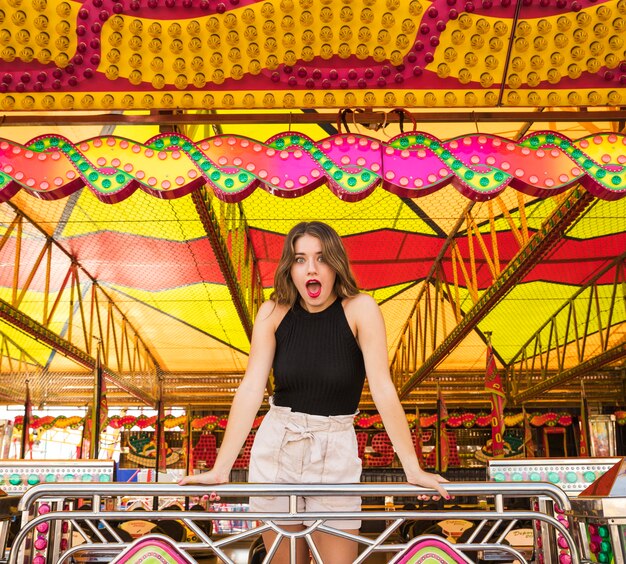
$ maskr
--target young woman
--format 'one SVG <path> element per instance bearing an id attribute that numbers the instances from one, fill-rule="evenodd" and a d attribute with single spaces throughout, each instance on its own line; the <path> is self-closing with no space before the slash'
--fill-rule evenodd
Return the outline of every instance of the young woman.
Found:
<path id="1" fill-rule="evenodd" d="M 216 484 L 228 482 L 230 471 L 249 432 L 263 399 L 269 373 L 273 367 L 275 388 L 270 409 L 257 432 L 251 453 L 249 481 L 263 483 L 356 483 L 360 482 L 361 468 L 353 422 L 366 376 L 373 399 L 410 483 L 432 489 L 449 499 L 442 477 L 422 471 L 415 452 L 404 412 L 389 374 L 386 335 L 382 314 L 374 298 L 358 291 L 342 241 L 332 227 L 320 222 L 302 222 L 288 233 L 276 272 L 274 293 L 259 309 L 253 331 L 248 367 L 233 401 L 225 434 L 215 465 L 209 472 L 184 478 L 180 484 Z M 351 563 L 357 557 L 357 544 L 351 541 L 319 532 L 313 536 L 323 561 L 336 564 Z M 348 496 L 320 497 L 301 499 L 301 508 L 310 511 L 360 511 L 361 498 Z M 250 499 L 251 511 L 275 512 L 287 510 L 287 497 Z M 358 530 L 361 522 L 336 520 L 327 524 L 352 532 Z M 288 542 L 283 542 L 273 562 L 289 563 Z M 308 547 L 303 541 L 298 549 L 298 563 L 308 561 Z M 276 537 L 273 533 L 265 533 L 264 541 L 268 549 Z M 292 523 L 284 528 L 301 531 L 307 523 L 296 525 Z"/>

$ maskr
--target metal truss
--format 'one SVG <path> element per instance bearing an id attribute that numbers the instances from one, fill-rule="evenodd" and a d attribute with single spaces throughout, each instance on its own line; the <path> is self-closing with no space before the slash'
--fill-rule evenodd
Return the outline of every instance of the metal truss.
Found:
<path id="1" fill-rule="evenodd" d="M 278 124 L 292 125 L 305 124 L 336 124 L 338 111 L 330 109 L 324 110 L 319 108 L 313 112 L 296 112 L 230 111 L 223 113 L 202 110 L 152 111 L 148 113 L 102 113 L 94 112 L 84 113 L 72 112 L 59 116 L 52 112 L 48 114 L 21 112 L 5 112 L 3 119 L 3 126 L 42 126 L 101 125 L 106 126 L 129 125 L 153 125 L 175 127 L 185 126 L 202 127 L 209 123 L 218 125 L 231 124 L 251 125 Z M 537 114 L 542 108 L 525 111 L 510 111 L 502 108 L 455 111 L 450 108 L 440 111 L 419 110 L 415 108 L 410 110 L 416 121 L 422 124 L 466 123 L 472 125 L 483 122 L 517 123 L 524 122 L 532 123 L 538 119 Z M 617 124 L 617 131 L 622 131 L 626 114 L 625 110 L 590 106 L 569 110 L 546 108 L 540 119 L 548 123 L 573 123 L 580 124 L 596 122 L 612 122 Z M 390 111 L 366 110 L 362 112 L 355 112 L 350 118 L 353 123 L 366 125 L 370 124 L 397 123 L 401 120 L 400 114 Z"/>
<path id="2" fill-rule="evenodd" d="M 485 369 L 467 372 L 463 370 L 448 371 L 437 369 L 435 378 L 428 378 L 410 392 L 402 401 L 407 413 L 413 413 L 417 404 L 421 413 L 436 413 L 437 400 L 442 394 L 449 410 L 468 410 L 475 409 L 487 412 L 490 408 L 490 400 L 484 389 Z M 591 402 L 612 405 L 624 394 L 624 372 L 607 365 L 591 371 L 588 366 L 585 378 L 585 393 Z M 539 394 L 524 404 L 534 409 L 576 408 L 580 406 L 579 386 L 565 383 L 552 388 L 549 393 Z M 361 412 L 377 411 L 368 388 L 363 393 L 359 406 Z M 555 372 L 549 372 L 547 378 L 554 376 Z M 515 407 L 512 402 L 507 402 L 508 407 Z"/>
<path id="3" fill-rule="evenodd" d="M 114 301 L 88 272 L 56 241 L 21 211 L 12 206 L 14 214 L 12 221 L 8 224 L 0 241 L 0 250 L 4 263 L 13 266 L 12 286 L 6 299 L 0 299 L 0 317 L 26 334 L 53 348 L 83 367 L 93 371 L 96 364 L 96 344 L 101 341 L 102 366 L 107 380 L 147 404 L 153 404 L 156 396 L 156 376 L 159 365 L 140 335 Z M 26 299 L 37 301 L 37 306 L 26 313 Z M 35 261 L 28 261 L 22 249 L 28 247 L 28 256 L 36 256 Z M 38 289 L 31 289 L 35 280 L 39 281 Z M 60 285 L 53 288 L 53 280 L 60 281 Z M 132 381 L 143 383 L 137 387 Z M 124 373 L 123 380 L 118 374 Z"/>
<path id="4" fill-rule="evenodd" d="M 391 364 L 392 377 L 402 400 L 432 372 L 477 325 L 482 318 L 519 282 L 556 243 L 571 224 L 575 222 L 593 200 L 592 195 L 580 188 L 573 188 L 533 236 L 529 237 L 522 198 L 520 198 L 519 223 L 515 222 L 503 203 L 495 199 L 511 229 L 520 249 L 501 271 L 495 224 L 495 217 L 490 201 L 489 214 L 491 247 L 487 245 L 472 214 L 466 213 L 466 224 L 467 260 L 463 257 L 457 236 L 449 242 L 449 257 L 452 268 L 452 280 L 448 280 L 443 271 L 442 262 L 445 251 L 441 253 L 429 279 L 425 281 L 414 308 L 404 328 Z M 479 259 L 487 265 L 494 282 L 480 294 L 478 285 L 477 264 Z M 443 310 L 446 302 L 450 304 L 454 315 L 455 327 L 448 327 Z M 473 305 L 465 313 L 462 307 L 461 288 L 466 288 Z"/>
<path id="5" fill-rule="evenodd" d="M 509 395 L 514 403 L 519 404 L 536 397 L 544 392 L 573 379 L 581 377 L 626 357 L 626 337 L 623 329 L 626 318 L 626 252 L 609 263 L 578 291 L 534 333 L 509 363 L 507 382 Z M 610 275 L 613 281 L 610 286 L 604 282 Z"/>
<path id="6" fill-rule="evenodd" d="M 232 297 L 235 307 L 247 336 L 251 338 L 254 317 L 263 300 L 262 280 L 250 238 L 246 219 L 240 204 L 231 204 L 220 201 L 205 186 L 192 193 L 192 198 L 208 237 L 216 258 Z"/>
<path id="7" fill-rule="evenodd" d="M 411 375 L 423 365 L 451 330 L 444 312 L 444 304 L 450 304 L 455 324 L 460 323 L 464 314 L 461 295 L 461 287 L 467 288 L 470 298 L 474 304 L 479 300 L 479 289 L 477 267 L 479 261 L 485 263 L 489 269 L 492 279 L 496 279 L 500 273 L 500 258 L 495 221 L 494 204 L 498 207 L 509 226 L 520 248 L 528 241 L 528 235 L 524 199 L 518 194 L 519 219 L 517 224 L 500 197 L 488 202 L 489 232 L 490 244 L 486 243 L 475 216 L 476 208 L 474 201 L 470 203 L 451 231 L 434 262 L 418 296 L 405 325 L 391 364 L 391 372 L 397 389 L 401 389 Z M 464 228 L 466 245 L 469 252 L 469 264 L 465 260 L 458 241 L 464 237 L 457 234 Z M 448 279 L 443 268 L 444 258 L 451 262 L 452 280 Z"/>
<path id="8" fill-rule="evenodd" d="M 255 316 L 264 298 L 262 280 L 249 234 L 248 226 L 241 203 L 228 203 L 218 200 L 205 185 L 192 193 L 191 197 L 206 233 L 218 265 L 223 275 L 236 311 L 246 335 L 250 341 Z M 172 130 L 183 132 L 191 138 L 196 134 L 199 124 L 176 124 Z M 221 133 L 220 125 L 214 126 L 216 133 Z M 271 383 L 268 379 L 268 392 L 271 392 Z M 161 126 L 161 131 L 168 130 L 167 126 Z"/>
<path id="9" fill-rule="evenodd" d="M 262 279 L 251 241 L 247 221 L 240 203 L 227 203 L 217 199 L 207 187 L 201 187 L 200 190 L 194 191 L 191 196 L 206 232 L 217 261 L 224 277 L 236 310 L 248 339 L 251 339 L 254 319 L 261 304 L 264 300 Z M 271 395 L 274 383 L 270 376 L 267 383 L 267 392 Z"/>
<path id="10" fill-rule="evenodd" d="M 39 373 L 43 370 L 43 366 L 10 337 L 0 330 L 0 374 L 6 373 L 11 374 L 18 374 L 28 380 L 30 376 Z M 0 393 L 0 400 L 15 402 L 15 386 L 11 382 L 3 381 Z"/>
<path id="11" fill-rule="evenodd" d="M 40 370 L 44 367 L 18 344 L 1 330 L 0 333 L 0 373 L 7 372 L 27 374 L 31 372 Z"/>
<path id="12" fill-rule="evenodd" d="M 191 196 L 233 300 L 234 305 L 248 339 L 251 339 L 254 319 L 260 305 L 264 299 L 262 281 L 257 262 L 250 239 L 247 221 L 240 203 L 226 203 L 215 198 L 211 190 L 204 186 L 198 191 L 194 191 Z M 190 138 L 194 137 L 202 125 L 205 135 L 209 128 L 205 120 L 201 123 L 178 123 L 171 128 L 161 125 L 160 131 L 171 130 L 181 132 Z M 160 118 L 170 114 L 177 119 L 184 115 L 179 112 L 160 112 Z M 221 125 L 214 123 L 213 128 L 216 134 L 222 134 Z M 209 112 L 212 120 L 216 117 L 215 112 Z M 208 113 L 203 111 L 199 113 L 206 118 Z"/>

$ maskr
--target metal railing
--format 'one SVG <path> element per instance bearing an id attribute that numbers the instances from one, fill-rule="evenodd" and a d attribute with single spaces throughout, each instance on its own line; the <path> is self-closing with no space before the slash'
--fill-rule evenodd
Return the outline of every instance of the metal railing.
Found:
<path id="1" fill-rule="evenodd" d="M 34 562 L 34 539 L 42 537 L 41 530 L 47 531 L 49 536 L 45 556 L 45 562 L 75 562 L 88 556 L 109 555 L 111 560 L 133 544 L 119 534 L 118 524 L 132 520 L 154 521 L 173 520 L 183 524 L 193 535 L 193 541 L 171 541 L 179 551 L 194 560 L 194 555 L 212 555 L 228 564 L 235 564 L 227 550 L 237 543 L 250 542 L 264 532 L 273 531 L 277 534 L 275 542 L 268 548 L 264 562 L 269 562 L 283 539 L 289 542 L 293 563 L 295 559 L 297 539 L 305 539 L 316 563 L 322 562 L 313 534 L 321 532 L 352 540 L 361 546 L 355 563 L 368 562 L 369 557 L 392 559 L 409 549 L 413 539 L 399 533 L 400 526 L 407 521 L 437 521 L 447 519 L 469 520 L 474 526 L 470 536 L 453 546 L 468 558 L 480 556 L 493 561 L 498 554 L 506 556 L 506 561 L 528 562 L 520 551 L 506 542 L 505 536 L 523 521 L 531 521 L 535 535 L 548 534 L 565 539 L 571 564 L 580 564 L 579 551 L 569 531 L 573 527 L 555 516 L 531 510 L 506 510 L 505 500 L 544 498 L 566 512 L 571 508 L 568 497 L 558 486 L 543 482 L 496 483 L 492 482 L 454 482 L 446 485 L 450 494 L 458 498 L 489 499 L 488 509 L 397 510 L 392 512 L 378 509 L 355 512 L 303 512 L 298 510 L 297 499 L 304 496 L 362 496 L 364 507 L 371 499 L 383 496 L 417 500 L 418 495 L 436 493 L 409 484 L 381 483 L 326 485 L 264 484 L 224 484 L 211 487 L 223 502 L 254 496 L 288 496 L 290 509 L 283 513 L 254 513 L 239 509 L 227 512 L 162 510 L 136 512 L 119 510 L 116 503 L 105 503 L 119 496 L 130 498 L 200 498 L 210 492 L 208 487 L 145 483 L 55 483 L 38 485 L 25 492 L 19 504 L 23 524 L 12 545 L 8 562 L 12 564 Z M 351 533 L 326 524 L 327 519 L 340 520 L 383 521 L 382 530 L 376 533 Z M 207 533 L 206 522 L 233 518 L 250 524 L 248 529 L 228 534 Z M 287 530 L 282 525 L 302 522 L 313 523 L 299 531 Z M 78 508 L 77 500 L 90 505 L 89 509 Z M 72 531 L 74 542 L 62 541 Z"/>

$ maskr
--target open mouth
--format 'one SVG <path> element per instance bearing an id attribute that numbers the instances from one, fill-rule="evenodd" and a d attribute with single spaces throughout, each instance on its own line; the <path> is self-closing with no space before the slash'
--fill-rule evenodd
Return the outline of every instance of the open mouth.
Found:
<path id="1" fill-rule="evenodd" d="M 305 286 L 307 293 L 310 298 L 317 298 L 321 294 L 322 286 L 320 282 L 316 280 L 308 280 Z"/>

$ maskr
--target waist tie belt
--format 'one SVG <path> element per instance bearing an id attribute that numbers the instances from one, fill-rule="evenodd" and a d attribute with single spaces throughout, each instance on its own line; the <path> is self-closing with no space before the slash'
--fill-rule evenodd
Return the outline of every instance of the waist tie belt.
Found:
<path id="1" fill-rule="evenodd" d="M 292 435 L 287 438 L 287 442 L 294 442 L 302 440 L 310 440 L 311 444 L 311 462 L 318 462 L 323 459 L 322 452 L 322 446 L 316 432 L 323 432 L 344 431 L 353 428 L 355 414 L 334 416 L 325 416 L 311 415 L 293 411 L 288 407 L 275 405 L 272 396 L 269 401 L 271 408 L 268 415 L 277 418 Z"/>
<path id="2" fill-rule="evenodd" d="M 311 443 L 311 454 L 310 459 L 312 463 L 319 462 L 322 460 L 322 447 L 316 435 L 312 430 L 308 428 L 293 422 L 289 422 L 284 427 L 294 435 L 286 437 L 287 442 L 296 442 L 302 440 L 310 439 Z"/>

